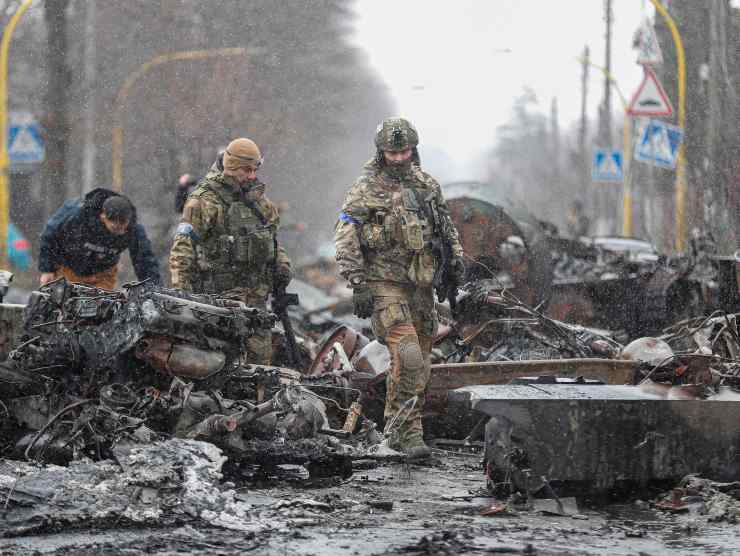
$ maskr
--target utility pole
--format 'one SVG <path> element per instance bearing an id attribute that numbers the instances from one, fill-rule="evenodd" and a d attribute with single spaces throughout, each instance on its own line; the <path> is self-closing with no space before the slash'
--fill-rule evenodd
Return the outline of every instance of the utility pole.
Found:
<path id="1" fill-rule="evenodd" d="M 45 0 L 44 13 L 47 29 L 47 46 L 48 80 L 46 94 L 46 111 L 45 126 L 47 131 L 46 144 L 46 159 L 44 167 L 44 180 L 46 196 L 46 211 L 49 215 L 63 203 L 67 195 L 66 184 L 66 159 L 69 128 L 67 108 L 70 77 L 66 62 L 67 54 L 67 39 L 66 10 L 70 0 Z"/>
<path id="2" fill-rule="evenodd" d="M 86 4 L 84 40 L 84 83 L 85 95 L 84 118 L 84 143 L 82 157 L 82 187 L 79 194 L 83 195 L 93 189 L 95 185 L 96 173 L 95 169 L 96 155 L 95 129 L 96 73 L 96 0 L 87 0 Z"/>
<path id="3" fill-rule="evenodd" d="M 550 126 L 550 145 L 552 153 L 552 159 L 554 163 L 553 170 L 553 180 L 560 188 L 560 134 L 557 97 L 553 97 L 551 101 Z"/>
<path id="4" fill-rule="evenodd" d="M 589 159 L 586 146 L 586 142 L 588 130 L 587 103 L 588 83 L 589 68 L 590 62 L 589 56 L 590 54 L 589 48 L 586 44 L 583 51 L 582 62 L 581 91 L 581 114 L 578 138 L 579 156 L 582 184 L 582 196 L 586 198 L 590 180 L 588 169 L 588 161 Z"/>
<path id="5" fill-rule="evenodd" d="M 727 209 L 728 201 L 727 194 L 726 177 L 723 171 L 724 164 L 722 135 L 723 127 L 724 102 L 727 98 L 723 67 L 726 62 L 722 39 L 722 29 L 725 24 L 723 6 L 726 0 L 709 0 L 708 11 L 709 32 L 708 77 L 706 90 L 707 98 L 707 110 L 705 144 L 705 161 L 707 184 L 710 195 L 706 196 L 710 202 L 705 204 L 704 221 L 710 228 L 721 252 L 730 253 L 736 249 L 729 232 L 733 227 Z"/>
<path id="6" fill-rule="evenodd" d="M 599 113 L 598 143 L 600 147 L 610 149 L 612 144 L 611 99 L 611 54 L 612 0 L 604 0 L 605 20 L 606 27 L 605 42 L 604 87 L 604 97 Z M 605 218 L 606 230 L 602 229 L 596 231 L 611 233 L 616 225 L 616 208 L 617 204 L 614 191 L 607 186 L 600 188 L 597 198 L 599 199 L 599 215 Z"/>
<path id="7" fill-rule="evenodd" d="M 606 148 L 612 147 L 611 97 L 611 38 L 612 16 L 611 4 L 612 0 L 604 0 L 606 31 L 605 37 L 604 90 L 604 97 L 600 115 L 599 128 L 599 134 L 600 146 Z"/>
<path id="8" fill-rule="evenodd" d="M 733 179 L 737 179 L 740 164 L 737 159 L 738 148 L 740 144 L 733 122 L 737 122 L 740 114 L 740 102 L 730 69 L 733 59 L 728 53 L 728 48 L 732 48 L 731 52 L 737 52 L 738 40 L 736 34 L 728 41 L 728 30 L 733 28 L 733 16 L 734 10 L 729 1 L 725 0 L 719 4 L 719 42 L 724 98 L 723 108 L 725 115 L 722 119 L 724 127 L 721 156 L 724 180 L 724 186 L 727 202 L 724 206 L 728 220 L 728 229 L 732 230 L 734 234 L 722 234 L 722 238 L 730 245 L 719 244 L 720 249 L 724 249 L 728 253 L 740 244 L 740 212 L 737 208 L 737 201 L 733 199 L 737 186 L 733 184 Z"/>

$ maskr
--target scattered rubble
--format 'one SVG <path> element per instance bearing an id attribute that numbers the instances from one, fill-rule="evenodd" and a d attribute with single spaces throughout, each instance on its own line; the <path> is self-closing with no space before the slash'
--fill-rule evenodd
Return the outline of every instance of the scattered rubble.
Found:
<path id="1" fill-rule="evenodd" d="M 0 493 L 4 519 L 0 535 L 11 537 L 87 529 L 106 530 L 130 526 L 180 528 L 190 526 L 238 530 L 256 547 L 267 532 L 320 528 L 326 519 L 349 524 L 363 515 L 394 516 L 404 512 L 410 498 L 393 496 L 388 479 L 377 482 L 378 492 L 363 502 L 292 494 L 279 499 L 241 487 L 277 479 L 283 484 L 307 484 L 325 477 L 349 477 L 355 464 L 364 470 L 404 459 L 386 447 L 371 417 L 381 419 L 387 349 L 344 323 L 316 342 L 306 331 L 300 311 L 291 310 L 301 347 L 314 356 L 310 365 L 300 370 L 244 364 L 242 347 L 255 329 L 275 326 L 275 315 L 228 300 L 137 284 L 115 293 L 59 281 L 34 293 L 25 312 L 24 333 L 8 361 L 0 365 Z M 513 496 L 470 509 L 472 515 L 491 523 L 538 514 L 560 519 L 590 519 L 568 493 L 609 492 L 698 472 L 715 479 L 736 480 L 739 472 L 731 455 L 740 443 L 737 429 L 739 358 L 737 315 L 720 313 L 681 321 L 654 338 L 641 338 L 625 347 L 610 332 L 557 321 L 525 303 L 494 280 L 476 280 L 461 290 L 455 319 L 441 306 L 442 326 L 436 342 L 428 402 L 427 431 L 442 429 L 454 438 L 438 439 L 436 453 L 472 462 L 483 456 L 483 473 L 474 472 L 495 493 Z M 738 514 L 736 482 L 716 483 L 691 476 L 653 505 L 655 511 L 696 511 L 710 520 L 735 523 Z M 395 545 L 395 552 L 440 554 L 487 550 L 529 553 L 527 544 L 480 544 L 480 536 L 450 535 L 438 530 Z M 351 481 L 352 489 L 365 489 L 363 481 Z M 470 503 L 472 494 L 450 503 Z"/>
<path id="2" fill-rule="evenodd" d="M 325 473 L 347 474 L 352 456 L 363 453 L 364 443 L 377 443 L 373 424 L 362 418 L 349 430 L 342 429 L 345 408 L 333 398 L 314 393 L 317 382 L 301 386 L 299 373 L 288 369 L 242 364 L 247 339 L 258 328 L 272 328 L 275 315 L 229 300 L 155 287 L 144 283 L 129 286 L 117 293 L 65 282 L 62 278 L 33 293 L 26 309 L 23 340 L 0 369 L 2 409 L 7 413 L 0 431 L 3 453 L 16 458 L 64 464 L 83 458 L 99 461 L 114 458 L 117 447 L 126 443 L 150 444 L 173 436 L 208 441 L 224 450 L 233 466 L 297 464 Z M 332 387 L 343 394 L 341 385 Z"/>
<path id="3" fill-rule="evenodd" d="M 711 522 L 725 522 L 731 524 L 737 524 L 740 520 L 740 481 L 727 482 L 723 483 L 714 481 L 691 474 L 683 478 L 676 487 L 653 502 L 655 508 L 671 512 L 689 512 L 704 516 Z"/>

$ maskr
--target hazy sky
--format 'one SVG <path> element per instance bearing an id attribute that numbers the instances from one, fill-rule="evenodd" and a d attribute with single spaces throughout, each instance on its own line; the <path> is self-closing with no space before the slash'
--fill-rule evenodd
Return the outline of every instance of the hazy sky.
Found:
<path id="1" fill-rule="evenodd" d="M 580 117 L 580 65 L 577 60 L 586 44 L 590 47 L 592 62 L 603 65 L 605 56 L 603 0 L 456 0 L 357 0 L 358 16 L 356 42 L 367 50 L 371 62 L 388 84 L 397 100 L 400 114 L 411 119 L 418 128 L 424 146 L 445 151 L 454 161 L 453 176 L 440 176 L 445 179 L 474 177 L 481 172 L 481 154 L 494 143 L 496 127 L 506 122 L 515 98 L 528 86 L 534 90 L 544 111 L 549 111 L 551 98 L 558 97 L 561 128 L 566 128 Z M 612 72 L 628 100 L 642 78 L 642 71 L 635 61 L 636 53 L 631 47 L 633 34 L 645 17 L 652 17 L 654 10 L 649 0 L 613 0 Z M 596 119 L 597 107 L 603 96 L 603 74 L 594 68 L 590 73 L 588 99 L 590 118 Z M 612 106 L 615 114 L 623 109 L 615 93 Z"/>

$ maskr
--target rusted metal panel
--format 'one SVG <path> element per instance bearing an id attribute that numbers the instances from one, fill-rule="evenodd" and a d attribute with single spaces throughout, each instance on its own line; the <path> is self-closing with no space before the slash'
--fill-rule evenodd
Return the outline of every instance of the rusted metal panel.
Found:
<path id="1" fill-rule="evenodd" d="M 446 400 L 448 391 L 467 386 L 478 385 L 499 385 L 508 384 L 512 379 L 528 376 L 557 376 L 565 378 L 575 378 L 579 377 L 599 379 L 608 384 L 629 384 L 639 363 L 631 361 L 592 358 L 594 359 L 562 359 L 445 364 L 432 365 L 428 398 L 441 401 Z"/>

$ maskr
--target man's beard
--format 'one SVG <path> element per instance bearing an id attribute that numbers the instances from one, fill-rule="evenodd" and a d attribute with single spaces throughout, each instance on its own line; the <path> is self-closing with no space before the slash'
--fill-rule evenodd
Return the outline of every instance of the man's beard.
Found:
<path id="1" fill-rule="evenodd" d="M 255 200 L 259 199 L 264 191 L 264 184 L 257 179 L 251 179 L 240 183 L 240 187 L 242 192 L 246 199 L 251 200 Z"/>
<path id="2" fill-rule="evenodd" d="M 400 178 L 408 174 L 411 168 L 412 164 L 411 158 L 403 161 L 398 162 L 394 162 L 386 161 L 385 168 L 387 173 L 392 177 Z"/>

